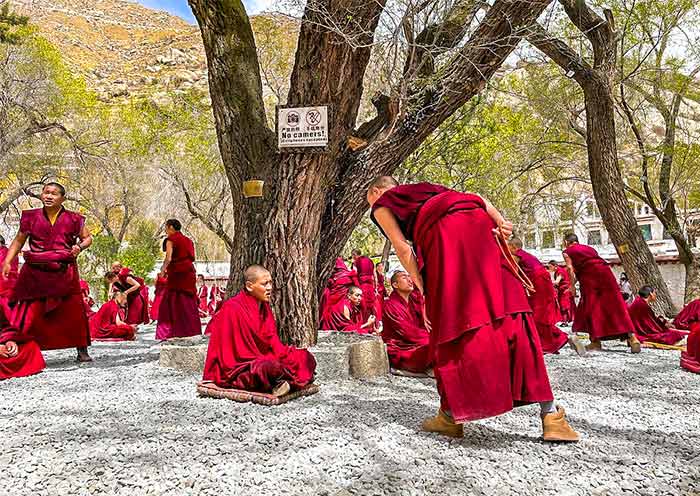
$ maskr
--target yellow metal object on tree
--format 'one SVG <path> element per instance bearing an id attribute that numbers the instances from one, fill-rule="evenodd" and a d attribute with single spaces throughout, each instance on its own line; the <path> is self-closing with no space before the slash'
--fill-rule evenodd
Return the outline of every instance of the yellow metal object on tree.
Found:
<path id="1" fill-rule="evenodd" d="M 243 182 L 243 194 L 245 198 L 257 198 L 263 196 L 263 191 L 264 181 L 260 180 L 249 180 Z"/>
<path id="2" fill-rule="evenodd" d="M 621 253 L 622 254 L 627 252 L 629 247 L 628 246 L 627 244 L 621 244 L 623 245 L 619 245 L 618 249 L 619 253 Z"/>

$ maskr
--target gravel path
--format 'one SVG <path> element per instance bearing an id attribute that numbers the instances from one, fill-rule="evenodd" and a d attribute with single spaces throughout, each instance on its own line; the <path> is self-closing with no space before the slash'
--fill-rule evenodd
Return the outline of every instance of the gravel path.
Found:
<path id="1" fill-rule="evenodd" d="M 528 406 L 497 418 L 467 425 L 464 440 L 449 440 L 417 431 L 421 419 L 435 412 L 439 401 L 431 381 L 401 378 L 325 383 L 318 395 L 273 408 L 196 397 L 194 383 L 198 378 L 157 366 L 158 348 L 151 328 L 132 343 L 99 343 L 90 348 L 95 364 L 79 366 L 73 363 L 74 351 L 47 352 L 47 370 L 38 376 L 0 383 L 0 494 L 17 495 L 245 495 L 523 495 L 700 495 L 700 376 L 679 369 L 679 352 L 646 350 L 640 355 L 629 355 L 621 345 L 587 359 L 579 359 L 569 350 L 547 359 L 556 397 L 567 409 L 571 422 L 585 437 L 578 445 L 547 445 L 539 441 L 540 429 L 537 406 Z"/>

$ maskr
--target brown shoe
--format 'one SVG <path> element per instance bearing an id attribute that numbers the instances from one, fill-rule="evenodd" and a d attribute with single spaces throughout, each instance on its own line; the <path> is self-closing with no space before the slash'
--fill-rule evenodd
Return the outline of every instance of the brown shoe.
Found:
<path id="1" fill-rule="evenodd" d="M 641 352 L 641 347 L 642 349 L 641 343 L 635 335 L 631 335 L 628 339 L 627 342 L 632 354 L 637 354 Z"/>
<path id="2" fill-rule="evenodd" d="M 587 353 L 586 348 L 581 342 L 575 334 L 573 334 L 568 336 L 568 343 L 573 350 L 581 357 L 585 357 Z"/>
<path id="3" fill-rule="evenodd" d="M 542 415 L 543 435 L 544 442 L 578 442 L 580 437 L 567 422 L 565 418 L 565 410 L 561 407 L 557 407 L 557 412 Z"/>
<path id="4" fill-rule="evenodd" d="M 602 351 L 602 345 L 601 341 L 591 341 L 591 343 L 584 348 L 589 352 Z"/>
<path id="5" fill-rule="evenodd" d="M 290 387 L 289 383 L 286 381 L 284 381 L 280 383 L 272 390 L 272 395 L 276 397 L 280 397 L 285 395 L 289 393 L 291 388 Z"/>
<path id="6" fill-rule="evenodd" d="M 437 433 L 448 437 L 459 438 L 463 437 L 463 425 L 455 423 L 453 419 L 441 410 L 439 410 L 437 416 L 425 419 L 422 423 L 422 431 Z"/>

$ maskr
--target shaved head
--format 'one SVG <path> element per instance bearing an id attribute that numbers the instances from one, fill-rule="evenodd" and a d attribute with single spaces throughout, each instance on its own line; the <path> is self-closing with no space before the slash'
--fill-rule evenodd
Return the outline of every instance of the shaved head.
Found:
<path id="1" fill-rule="evenodd" d="M 260 265 L 250 265 L 244 272 L 245 282 L 255 283 L 261 278 L 267 275 L 270 275 L 270 273 L 267 269 Z"/>
<path id="2" fill-rule="evenodd" d="M 392 276 L 390 280 L 391 284 L 395 284 L 398 280 L 401 277 L 406 274 L 407 274 L 407 272 L 400 270 L 396 270 L 392 275 Z"/>
<path id="3" fill-rule="evenodd" d="M 509 240 L 508 239 L 508 244 L 514 247 L 519 250 L 523 248 L 523 243 L 521 239 L 516 237 L 514 237 Z"/>
<path id="4" fill-rule="evenodd" d="M 370 185 L 367 192 L 367 200 L 371 207 L 384 193 L 384 192 L 393 188 L 399 185 L 398 181 L 391 176 L 380 176 L 373 181 Z"/>
<path id="5" fill-rule="evenodd" d="M 579 241 L 577 235 L 573 233 L 570 233 L 565 236 L 565 241 L 567 244 L 578 243 Z"/>

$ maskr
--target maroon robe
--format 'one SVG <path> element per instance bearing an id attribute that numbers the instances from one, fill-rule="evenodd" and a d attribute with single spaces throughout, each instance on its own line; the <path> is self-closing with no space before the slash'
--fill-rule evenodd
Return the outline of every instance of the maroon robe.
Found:
<path id="1" fill-rule="evenodd" d="M 696 299 L 687 304 L 676 317 L 673 322 L 674 326 L 678 329 L 689 330 L 691 325 L 696 322 L 700 322 L 700 299 Z"/>
<path id="2" fill-rule="evenodd" d="M 669 345 L 673 345 L 682 340 L 687 334 L 686 332 L 670 329 L 662 319 L 655 315 L 648 303 L 644 298 L 637 296 L 633 302 L 629 307 L 629 314 L 634 326 L 634 331 L 641 343 L 650 342 Z"/>
<path id="3" fill-rule="evenodd" d="M 386 345 L 391 366 L 396 369 L 419 373 L 424 372 L 432 367 L 429 344 L 430 336 L 423 321 L 422 313 L 417 313 L 414 306 L 400 295 L 395 289 L 384 304 L 383 323 L 384 327 L 381 336 Z"/>
<path id="4" fill-rule="evenodd" d="M 201 335 L 201 323 L 199 315 L 196 282 L 196 273 L 194 265 L 195 256 L 194 243 L 180 232 L 175 232 L 166 239 L 171 242 L 173 247 L 171 261 L 167 268 L 167 288 L 160 304 L 158 313 L 159 319 L 156 331 L 156 339 L 164 340 L 176 337 L 186 337 Z"/>
<path id="5" fill-rule="evenodd" d="M 204 317 L 208 316 L 208 310 L 209 288 L 205 285 L 201 286 L 203 287 L 198 288 L 197 292 L 198 302 L 198 308 L 200 317 Z"/>
<path id="6" fill-rule="evenodd" d="M 598 254 L 595 249 L 589 246 L 576 243 L 563 250 L 571 260 L 576 277 L 580 284 L 581 296 L 576 310 L 573 331 L 588 333 L 592 341 L 627 338 L 629 333 L 633 332 L 634 326 L 629 316 L 628 308 L 620 292 L 618 283 L 608 264 Z"/>
<path id="7" fill-rule="evenodd" d="M 80 279 L 80 287 L 86 314 L 89 320 L 95 313 L 91 308 L 96 304 L 90 294 L 90 287 L 87 281 Z"/>
<path id="8" fill-rule="evenodd" d="M 268 393 L 281 381 L 288 381 L 293 391 L 313 382 L 316 365 L 315 359 L 309 351 L 285 345 L 279 339 L 274 317 L 269 304 L 260 302 L 246 292 L 242 291 L 227 301 L 212 319 L 207 330 L 211 337 L 209 342 L 203 377 L 221 387 Z"/>
<path id="9" fill-rule="evenodd" d="M 125 323 L 126 311 L 117 304 L 115 300 L 111 300 L 100 307 L 98 311 L 90 320 L 90 327 L 91 337 L 97 341 L 123 341 L 135 339 L 136 327 L 127 323 L 121 324 L 117 324 L 117 315 Z"/>
<path id="10" fill-rule="evenodd" d="M 0 357 L 0 380 L 33 375 L 42 371 L 45 367 L 45 362 L 38 345 L 29 337 L 25 334 L 12 327 L 3 309 L 0 307 L 0 344 L 4 344 L 9 341 L 14 341 L 18 346 L 18 355 L 14 357 Z"/>
<path id="11" fill-rule="evenodd" d="M 520 249 L 515 254 L 519 259 L 519 264 L 534 286 L 535 292 L 527 296 L 532 309 L 543 352 L 547 354 L 556 354 L 568 341 L 568 335 L 555 326 L 559 316 L 557 308 L 557 294 L 555 290 L 548 270 L 537 258 L 524 250 Z"/>
<path id="12" fill-rule="evenodd" d="M 150 322 L 150 317 L 148 311 L 148 289 L 143 279 L 134 275 L 130 269 L 125 267 L 117 274 L 118 280 L 114 283 L 114 287 L 120 292 L 124 292 L 133 286 L 126 281 L 130 277 L 140 284 L 140 289 L 127 294 L 127 306 L 126 323 L 133 325 L 144 324 Z"/>
<path id="13" fill-rule="evenodd" d="M 691 372 L 698 373 L 700 374 L 700 321 L 696 321 L 690 324 L 690 332 L 687 343 L 687 351 L 681 353 L 681 367 Z"/>
<path id="14" fill-rule="evenodd" d="M 154 298 L 150 310 L 150 314 L 151 320 L 156 321 L 158 320 L 158 311 L 164 294 L 167 288 L 167 278 L 158 275 L 155 283 L 155 287 Z"/>
<path id="15" fill-rule="evenodd" d="M 479 196 L 455 192 L 439 185 L 421 183 L 396 187 L 385 192 L 373 206 L 373 213 L 380 208 L 388 208 L 394 215 L 406 239 L 413 242 L 424 284 L 427 316 L 431 323 L 430 345 L 434 353 L 434 368 L 443 411 L 449 410 L 456 421 L 461 422 L 494 416 L 511 410 L 514 406 L 536 402 L 551 401 L 553 397 L 538 336 L 525 291 L 504 256 L 492 231 L 496 225 L 486 211 L 486 205 Z"/>
<path id="16" fill-rule="evenodd" d="M 365 256 L 360 256 L 354 262 L 356 270 L 360 289 L 362 289 L 362 300 L 360 306 L 363 321 L 366 322 L 370 315 L 374 315 L 380 321 L 381 315 L 377 307 L 377 289 L 375 277 L 375 266 L 371 259 Z"/>
<path id="17" fill-rule="evenodd" d="M 18 277 L 19 265 L 18 257 L 15 257 L 11 264 L 10 272 L 7 279 L 4 279 L 0 274 L 0 311 L 4 311 L 7 316 L 11 315 L 11 311 L 9 305 L 16 283 Z M 1 266 L 9 250 L 6 246 L 0 246 L 0 264 Z"/>
<path id="18" fill-rule="evenodd" d="M 329 313 L 326 320 L 321 324 L 321 328 L 325 330 L 345 332 L 352 332 L 360 334 L 367 334 L 373 331 L 373 327 L 362 328 L 362 325 L 367 321 L 363 319 L 361 307 L 353 305 L 347 297 L 336 303 Z M 349 310 L 349 318 L 345 316 L 344 312 L 346 308 Z"/>
<path id="19" fill-rule="evenodd" d="M 560 281 L 556 288 L 557 292 L 557 296 L 560 315 L 563 322 L 573 322 L 575 317 L 575 308 L 576 306 L 574 294 L 568 290 L 571 288 L 571 281 L 567 269 L 563 267 L 557 267 L 556 274 L 561 277 Z"/>
<path id="20" fill-rule="evenodd" d="M 385 301 L 387 297 L 387 292 L 385 284 L 385 276 L 376 271 L 377 293 L 377 312 L 378 320 L 383 320 L 383 312 Z"/>
<path id="21" fill-rule="evenodd" d="M 323 330 L 323 323 L 328 322 L 332 309 L 342 300 L 346 298 L 349 288 L 354 285 L 359 285 L 356 271 L 348 269 L 343 259 L 337 258 L 334 270 L 321 297 L 319 304 L 319 318 L 320 326 Z"/>
<path id="22" fill-rule="evenodd" d="M 24 252 L 25 263 L 20 271 L 12 298 L 16 303 L 12 317 L 12 325 L 35 340 L 42 350 L 87 347 L 90 343 L 89 327 L 80 287 L 78 267 L 75 259 L 69 251 L 78 241 L 86 219 L 81 215 L 62 208 L 53 226 L 50 222 L 44 208 L 22 211 L 19 231 L 28 236 L 29 250 Z"/>

